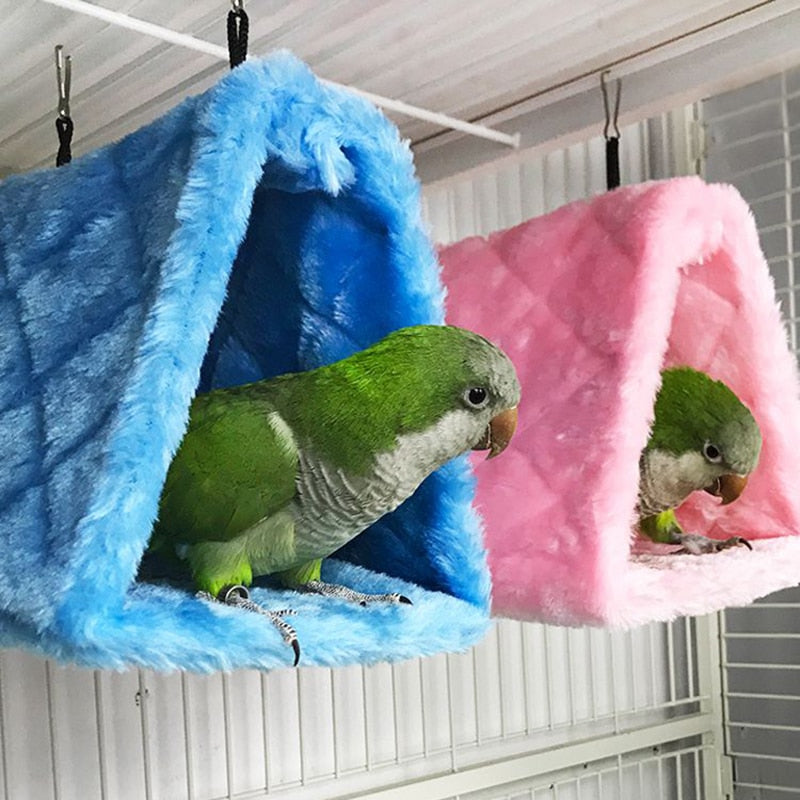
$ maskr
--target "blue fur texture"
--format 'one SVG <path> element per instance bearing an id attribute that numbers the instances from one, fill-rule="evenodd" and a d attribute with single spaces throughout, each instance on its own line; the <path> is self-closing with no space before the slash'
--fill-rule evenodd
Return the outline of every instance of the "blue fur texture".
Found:
<path id="1" fill-rule="evenodd" d="M 199 601 L 184 587 L 136 580 L 170 459 L 179 444 L 193 393 L 331 362 L 370 344 L 400 325 L 443 321 L 443 296 L 435 256 L 421 226 L 419 192 L 409 151 L 391 124 L 372 106 L 348 92 L 323 85 L 295 58 L 282 52 L 267 60 L 246 63 L 208 91 L 126 138 L 60 168 L 9 178 L 0 185 L 0 436 L 0 645 L 26 646 L 47 655 L 92 666 L 201 670 L 279 666 L 291 663 L 291 652 L 263 617 Z M 366 532 L 325 565 L 325 577 L 365 591 L 402 590 L 415 605 L 365 608 L 331 599 L 257 588 L 253 596 L 266 607 L 293 607 L 305 665 L 367 663 L 466 648 L 484 634 L 488 624 L 489 581 L 469 466 L 462 458 L 432 476 L 405 505 Z"/>

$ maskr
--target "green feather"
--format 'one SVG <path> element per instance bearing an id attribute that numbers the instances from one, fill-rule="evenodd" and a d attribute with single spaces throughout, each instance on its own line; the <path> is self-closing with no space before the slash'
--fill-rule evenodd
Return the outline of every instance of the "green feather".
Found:
<path id="1" fill-rule="evenodd" d="M 196 398 L 191 406 L 189 427 L 170 467 L 160 501 L 157 533 L 179 533 L 180 542 L 193 543 L 210 539 L 220 541 L 230 540 L 260 520 L 282 509 L 294 496 L 298 457 L 294 443 L 270 413 L 275 410 L 268 403 L 254 402 L 247 394 L 232 390 L 219 390 Z"/>
<path id="2" fill-rule="evenodd" d="M 416 326 L 395 331 L 372 347 L 326 367 L 199 395 L 191 404 L 187 432 L 171 464 L 162 493 L 151 548 L 185 547 L 196 585 L 215 595 L 225 584 L 250 584 L 256 568 L 259 574 L 280 573 L 289 585 L 319 578 L 319 561 L 356 533 L 347 521 L 324 542 L 317 532 L 304 539 L 304 531 L 296 529 L 307 499 L 297 493 L 301 454 L 325 469 L 304 471 L 305 480 L 329 481 L 329 474 L 369 481 L 378 454 L 391 452 L 403 435 L 426 432 L 450 411 L 465 409 L 465 390 L 478 385 L 487 389 L 489 400 L 482 414 L 499 412 L 519 403 L 519 386 L 513 367 L 501 351 L 478 335 L 450 326 Z M 386 489 L 386 500 L 371 500 L 380 517 L 380 502 L 397 504 L 396 483 Z M 463 453 L 477 441 L 479 432 L 459 450 Z M 356 496 L 354 512 L 363 514 L 361 500 Z"/>
<path id="3" fill-rule="evenodd" d="M 322 559 L 318 559 L 313 561 L 302 564 L 292 569 L 281 572 L 280 577 L 283 584 L 290 587 L 300 586 L 311 581 L 321 581 L 321 567 Z"/>
<path id="4" fill-rule="evenodd" d="M 675 536 L 682 533 L 682 529 L 677 519 L 674 509 L 669 509 L 651 516 L 645 517 L 639 520 L 639 527 L 642 532 L 655 542 L 664 543 L 673 543 L 675 540 Z"/>
<path id="5" fill-rule="evenodd" d="M 726 474 L 747 475 L 755 468 L 760 454 L 761 438 L 758 426 L 750 411 L 728 386 L 686 366 L 662 370 L 662 382 L 656 398 L 651 434 L 640 460 L 640 480 L 638 506 L 641 516 L 639 520 L 639 530 L 656 542 L 679 543 L 684 541 L 683 532 L 674 511 L 691 492 L 712 487 L 717 479 Z"/>
<path id="6" fill-rule="evenodd" d="M 708 441 L 720 449 L 729 468 L 739 474 L 748 474 L 756 466 L 761 446 L 761 436 L 756 422 L 749 410 L 729 387 L 701 372 L 687 366 L 662 370 L 662 383 L 655 401 L 654 419 L 646 450 L 662 450 L 678 455 L 694 450 L 700 451 Z"/>
<path id="7" fill-rule="evenodd" d="M 488 361 L 501 355 L 495 346 L 476 334 L 450 326 L 426 326 L 399 329 L 371 347 L 334 364 L 299 375 L 283 376 L 268 386 L 272 402 L 301 441 L 300 447 L 309 446 L 329 464 L 357 475 L 367 474 L 372 467 L 374 454 L 393 449 L 398 436 L 424 431 L 447 412 L 456 408 L 464 387 L 485 382 Z M 500 374 L 494 392 L 503 397 L 512 390 L 505 375 Z"/>

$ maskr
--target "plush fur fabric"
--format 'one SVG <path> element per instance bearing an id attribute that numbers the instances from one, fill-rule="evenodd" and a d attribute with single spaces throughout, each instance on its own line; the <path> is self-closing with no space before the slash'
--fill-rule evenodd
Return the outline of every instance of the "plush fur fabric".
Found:
<path id="1" fill-rule="evenodd" d="M 442 321 L 442 294 L 436 260 L 420 222 L 418 190 L 409 150 L 380 112 L 350 93 L 321 85 L 293 56 L 280 54 L 236 69 L 214 88 L 132 135 L 63 167 L 8 179 L 0 185 L 0 442 L 0 641 L 6 645 L 25 644 L 47 654 L 96 666 L 209 669 L 289 664 L 292 655 L 272 626 L 256 616 L 202 603 L 184 589 L 136 581 L 167 467 L 182 435 L 194 390 L 234 384 L 331 361 L 364 347 L 400 325 Z M 413 599 L 413 608 L 354 608 L 342 602 L 257 589 L 254 596 L 268 607 L 296 607 L 303 664 L 340 664 L 400 658 L 467 647 L 488 625 L 489 582 L 469 465 L 463 460 L 430 477 L 417 495 L 327 566 L 328 576 L 363 590 L 397 588 Z"/>
<path id="2" fill-rule="evenodd" d="M 505 455 L 486 470 L 478 469 L 477 504 L 486 519 L 494 614 L 569 624 L 595 623 L 627 626 L 741 604 L 800 581 L 800 500 L 794 484 L 800 469 L 800 406 L 796 362 L 788 347 L 769 274 L 750 211 L 734 188 L 687 178 L 624 188 L 562 209 L 485 239 L 471 238 L 444 249 L 440 254 L 449 295 L 448 321 L 478 330 L 505 348 L 517 365 L 523 388 L 519 429 Z M 760 463 L 741 499 L 723 508 L 710 496 L 697 492 L 679 509 L 685 529 L 723 538 L 738 534 L 755 541 L 755 553 L 741 548 L 703 557 L 667 556 L 633 538 L 639 454 L 647 439 L 661 365 L 689 364 L 727 382 L 752 409 L 765 437 Z"/>

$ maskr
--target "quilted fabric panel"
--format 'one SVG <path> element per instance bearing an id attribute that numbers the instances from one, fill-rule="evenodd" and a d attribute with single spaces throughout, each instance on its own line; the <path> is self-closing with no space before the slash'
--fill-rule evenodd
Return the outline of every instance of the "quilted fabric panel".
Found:
<path id="1" fill-rule="evenodd" d="M 441 251 L 450 322 L 472 328 L 499 342 L 515 360 L 523 385 L 519 430 L 502 461 L 488 470 L 477 467 L 477 504 L 485 515 L 495 614 L 569 624 L 633 625 L 747 602 L 800 579 L 800 503 L 792 484 L 800 466 L 800 405 L 796 362 L 787 345 L 768 271 L 749 209 L 732 187 L 707 185 L 698 179 L 688 178 L 623 188 L 564 208 L 485 238 L 468 238 Z M 634 538 L 639 454 L 646 441 L 661 366 L 687 363 L 729 383 L 753 410 L 765 439 L 760 463 L 741 499 L 722 509 L 714 498 L 697 492 L 678 511 L 685 528 L 723 538 L 738 534 L 756 541 L 754 554 L 741 548 L 703 557 L 672 557 Z"/>
<path id="2" fill-rule="evenodd" d="M 9 178 L 0 185 L 0 434 L 4 450 L 0 478 L 0 641 L 93 666 L 205 669 L 290 665 L 293 654 L 263 617 L 201 602 L 177 574 L 156 583 L 137 578 L 169 461 L 180 440 L 195 389 L 234 384 L 335 360 L 402 325 L 443 320 L 438 264 L 420 221 L 419 192 L 408 149 L 382 114 L 358 97 L 322 84 L 298 61 L 286 53 L 240 66 L 213 88 L 118 143 L 73 161 L 68 167 Z M 463 460 L 432 477 L 418 497 L 363 536 L 363 544 L 326 565 L 326 576 L 365 591 L 403 590 L 414 602 L 413 608 L 366 608 L 327 598 L 299 597 L 258 585 L 254 597 L 266 606 L 293 606 L 305 664 L 338 664 L 401 658 L 466 647 L 485 631 L 488 622 L 488 574 L 469 465 Z"/>
<path id="3" fill-rule="evenodd" d="M 101 470 L 117 399 L 114 392 L 125 385 L 148 309 L 148 294 L 140 273 L 124 268 L 131 242 L 137 246 L 131 218 L 120 198 L 117 171 L 109 158 L 98 157 L 104 164 L 89 180 L 83 171 L 72 181 L 62 172 L 43 182 L 9 180 L 9 191 L 1 193 L 3 271 L 6 281 L 2 309 L 4 342 L 7 336 L 15 346 L 3 352 L 7 360 L 1 368 L 13 402 L 3 412 L 1 437 L 17 458 L 4 472 L 4 503 L 14 509 L 14 522 L 4 526 L 0 555 L 11 577 L 0 584 L 0 604 L 14 610 L 22 602 L 40 623 L 51 620 L 64 587 L 64 569 L 71 548 L 59 542 L 60 530 L 74 530 L 91 502 L 92 477 Z M 108 207 L 92 207 L 91 198 L 108 198 Z M 24 591 L 34 576 L 39 592 Z M 108 241 L 119 241 L 119 248 L 108 247 Z M 53 205 L 41 204 L 47 196 Z"/>

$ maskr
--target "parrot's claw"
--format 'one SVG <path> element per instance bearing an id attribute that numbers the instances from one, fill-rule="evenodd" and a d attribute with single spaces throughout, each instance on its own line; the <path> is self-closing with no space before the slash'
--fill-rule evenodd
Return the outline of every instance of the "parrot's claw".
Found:
<path id="1" fill-rule="evenodd" d="M 681 548 L 673 552 L 673 554 L 685 554 L 700 555 L 720 552 L 738 546 L 743 546 L 752 551 L 753 547 L 748 540 L 740 536 L 736 536 L 723 540 L 714 539 L 696 534 L 681 534 L 679 539 L 674 543 L 682 545 Z"/>
<path id="2" fill-rule="evenodd" d="M 398 593 L 372 594 L 362 593 L 341 585 L 316 581 L 310 581 L 297 588 L 302 591 L 346 600 L 357 603 L 362 606 L 380 602 L 412 605 L 412 600 Z"/>
<path id="3" fill-rule="evenodd" d="M 284 616 L 292 616 L 297 613 L 291 609 L 283 609 L 276 611 L 266 609 L 253 601 L 247 588 L 242 585 L 224 586 L 216 596 L 203 591 L 197 593 L 197 597 L 206 600 L 244 609 L 267 617 L 278 630 L 285 644 L 292 647 L 294 654 L 294 661 L 293 666 L 297 666 L 300 656 L 300 648 L 296 631 L 291 625 L 284 620 Z"/>

